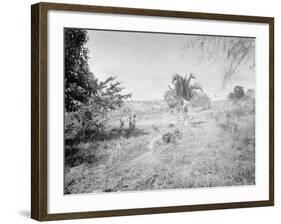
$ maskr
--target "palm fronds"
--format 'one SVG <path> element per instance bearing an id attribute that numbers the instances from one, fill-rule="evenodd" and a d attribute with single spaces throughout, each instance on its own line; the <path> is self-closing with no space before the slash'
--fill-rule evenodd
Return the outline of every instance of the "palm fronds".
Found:
<path id="1" fill-rule="evenodd" d="M 189 101 L 191 98 L 193 94 L 194 90 L 201 90 L 203 93 L 201 86 L 197 85 L 191 85 L 191 80 L 196 78 L 195 77 L 191 72 L 189 76 L 189 78 L 186 74 L 185 78 L 177 73 L 173 75 L 172 82 L 173 86 L 172 88 L 169 84 L 168 87 L 171 92 L 170 94 L 174 94 L 176 98 L 182 98 Z"/>

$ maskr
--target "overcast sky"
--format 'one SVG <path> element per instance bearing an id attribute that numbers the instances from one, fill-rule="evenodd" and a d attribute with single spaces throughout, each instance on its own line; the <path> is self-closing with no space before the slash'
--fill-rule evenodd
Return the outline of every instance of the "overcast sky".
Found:
<path id="1" fill-rule="evenodd" d="M 183 47 L 187 41 L 194 39 L 196 35 L 185 35 L 163 34 L 132 32 L 104 31 L 88 30 L 89 39 L 87 46 L 90 51 L 89 65 L 91 70 L 99 80 L 104 80 L 110 76 L 116 76 L 117 80 L 121 81 L 126 93 L 132 93 L 132 100 L 140 100 L 163 99 L 164 94 L 167 89 L 167 85 L 171 83 L 171 78 L 174 73 L 178 73 L 184 75 L 189 72 L 193 72 L 206 93 L 211 97 L 224 95 L 232 89 L 234 85 L 241 85 L 247 88 L 255 88 L 255 70 L 244 66 L 234 75 L 232 83 L 224 90 L 222 90 L 223 71 L 225 60 L 218 58 L 214 64 L 204 60 L 198 63 L 196 59 L 197 52 L 190 49 L 183 50 Z"/>

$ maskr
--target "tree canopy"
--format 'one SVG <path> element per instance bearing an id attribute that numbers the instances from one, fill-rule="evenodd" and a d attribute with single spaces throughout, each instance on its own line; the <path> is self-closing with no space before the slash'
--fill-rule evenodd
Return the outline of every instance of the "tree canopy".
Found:
<path id="1" fill-rule="evenodd" d="M 65 62 L 65 107 L 66 111 L 76 111 L 81 104 L 85 104 L 88 100 L 91 95 L 97 87 L 97 81 L 94 76 L 89 70 L 88 63 L 88 50 L 85 46 L 88 39 L 87 36 L 87 31 L 79 29 L 65 29 L 64 36 L 65 34 L 65 44 L 64 42 L 65 56 L 64 58 Z"/>
<path id="2" fill-rule="evenodd" d="M 80 29 L 69 29 L 68 27 L 65 31 L 65 52 L 65 109 L 66 113 L 65 126 L 65 133 L 72 138 L 76 136 L 95 136 L 101 133 L 105 126 L 107 120 L 107 116 L 110 111 L 114 110 L 123 105 L 125 99 L 131 97 L 131 94 L 122 94 L 123 89 L 120 82 L 116 81 L 116 77 L 110 77 L 103 81 L 98 80 L 90 70 L 88 63 L 89 56 L 88 55 L 89 51 L 86 46 L 88 39 L 86 30 Z"/>

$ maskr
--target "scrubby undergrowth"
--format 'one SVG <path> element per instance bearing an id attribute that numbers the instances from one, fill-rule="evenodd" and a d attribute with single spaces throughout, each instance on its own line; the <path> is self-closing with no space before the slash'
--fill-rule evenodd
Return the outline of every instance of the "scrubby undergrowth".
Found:
<path id="1" fill-rule="evenodd" d="M 206 110 L 194 110 L 184 122 L 180 114 L 173 114 L 169 112 L 164 102 L 131 102 L 130 107 L 137 116 L 136 129 L 129 137 L 122 133 L 112 134 L 112 130 L 118 129 L 120 113 L 116 113 L 111 119 L 106 138 L 98 140 L 71 145 L 72 153 L 66 156 L 65 177 L 65 194 L 100 192 L 132 191 L 143 190 L 189 188 L 248 185 L 255 185 L 255 114 L 254 99 L 245 99 L 238 102 L 222 101 L 212 103 L 212 109 Z M 149 147 L 151 140 L 159 136 L 159 143 Z"/>

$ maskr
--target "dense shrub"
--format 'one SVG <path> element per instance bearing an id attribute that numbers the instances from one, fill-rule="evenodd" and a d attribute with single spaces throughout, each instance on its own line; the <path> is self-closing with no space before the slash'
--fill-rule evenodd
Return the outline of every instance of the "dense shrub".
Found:
<path id="1" fill-rule="evenodd" d="M 96 95 L 92 95 L 87 104 L 85 104 L 79 107 L 79 110 L 72 112 L 66 113 L 65 126 L 65 130 L 66 138 L 89 138 L 98 137 L 98 135 L 102 135 L 107 121 L 109 112 L 118 108 L 122 106 L 125 98 L 126 100 L 131 95 L 123 95 L 119 93 L 123 90 L 119 87 L 120 82 L 113 82 L 115 78 L 109 78 L 104 82 L 100 82 L 98 86 L 99 87 L 96 92 Z"/>
<path id="2" fill-rule="evenodd" d="M 235 100 L 243 98 L 245 95 L 244 88 L 241 86 L 235 86 L 233 90 L 233 92 L 231 92 L 228 96 L 229 99 L 231 100 Z"/>
<path id="3" fill-rule="evenodd" d="M 69 28 L 65 30 L 65 81 L 64 79 L 65 87 L 65 139 L 78 139 L 96 137 L 99 135 L 103 134 L 109 112 L 123 106 L 124 100 L 132 96 L 129 94 L 122 94 L 123 88 L 120 86 L 121 82 L 115 81 L 115 77 L 110 77 L 104 81 L 99 81 L 89 69 L 88 62 L 88 49 L 85 47 L 88 40 L 87 31 L 80 29 L 69 29 Z"/>
<path id="4" fill-rule="evenodd" d="M 172 132 L 168 132 L 162 135 L 162 139 L 164 143 L 168 144 L 169 143 L 176 143 L 177 138 L 178 139 L 181 139 L 182 137 L 182 133 L 178 130 L 180 129 L 176 129 Z"/>
<path id="5" fill-rule="evenodd" d="M 64 32 L 64 40 L 65 38 L 64 47 L 64 52 L 65 64 L 64 68 L 65 75 L 64 79 L 65 91 L 65 111 L 69 112 L 78 110 L 79 106 L 86 103 L 90 97 L 93 92 L 94 94 L 97 84 L 97 80 L 91 72 L 90 72 L 88 64 L 88 49 L 86 48 L 86 44 L 88 40 L 87 31 L 82 29 L 75 29 L 67 28 Z"/>

